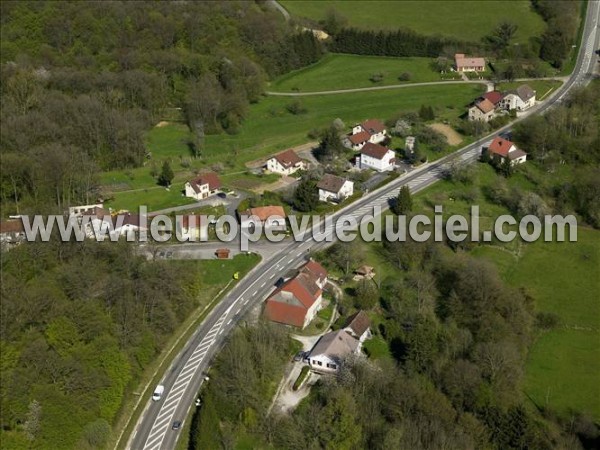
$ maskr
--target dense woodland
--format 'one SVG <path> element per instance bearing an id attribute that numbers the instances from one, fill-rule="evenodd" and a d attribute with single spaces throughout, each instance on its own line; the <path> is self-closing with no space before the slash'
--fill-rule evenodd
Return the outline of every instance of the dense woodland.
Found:
<path id="1" fill-rule="evenodd" d="M 0 184 L 2 205 L 21 212 L 59 210 L 69 203 L 95 201 L 98 171 L 140 166 L 147 156 L 142 134 L 173 108 L 181 108 L 194 136 L 190 144 L 200 156 L 205 133 L 235 133 L 243 120 L 249 103 L 258 101 L 266 78 L 315 62 L 322 54 L 321 46 L 311 33 L 298 31 L 283 20 L 281 15 L 251 2 L 9 2 L 1 2 L 1 132 L 3 168 Z"/>
<path id="2" fill-rule="evenodd" d="M 111 426 L 126 393 L 136 386 L 141 372 L 154 358 L 178 325 L 197 305 L 197 295 L 203 284 L 191 271 L 178 270 L 171 262 L 149 262 L 135 254 L 135 249 L 127 244 L 71 243 L 53 242 L 22 245 L 2 255 L 0 368 L 2 375 L 0 395 L 1 448 L 71 449 L 102 448 L 111 433 Z"/>

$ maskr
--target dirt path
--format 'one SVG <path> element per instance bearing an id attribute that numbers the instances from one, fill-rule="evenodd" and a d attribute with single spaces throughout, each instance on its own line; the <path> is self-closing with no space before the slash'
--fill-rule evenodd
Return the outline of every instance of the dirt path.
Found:
<path id="1" fill-rule="evenodd" d="M 487 86 L 490 82 L 489 80 L 483 79 L 481 80 L 455 81 L 439 81 L 401 84 L 382 86 L 374 86 L 370 87 L 346 89 L 322 91 L 302 92 L 279 92 L 267 91 L 266 94 L 273 96 L 287 96 L 292 97 L 322 95 L 330 95 L 379 90 L 394 89 L 413 87 L 436 85 L 467 84 L 482 84 Z M 539 81 L 549 80 L 565 82 L 569 77 L 543 77 L 541 78 L 525 78 L 512 80 L 516 82 Z"/>
<path id="2" fill-rule="evenodd" d="M 460 144 L 463 140 L 462 136 L 451 127 L 448 125 L 440 123 L 429 124 L 429 127 L 442 134 L 447 138 L 449 145 L 454 146 Z"/>

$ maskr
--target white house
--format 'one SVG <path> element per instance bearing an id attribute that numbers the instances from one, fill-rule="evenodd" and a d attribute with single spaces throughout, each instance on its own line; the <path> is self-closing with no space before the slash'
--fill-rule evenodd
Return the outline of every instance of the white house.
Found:
<path id="1" fill-rule="evenodd" d="M 486 98 L 476 101 L 474 105 L 470 107 L 468 111 L 468 115 L 469 121 L 477 121 L 488 122 L 495 117 L 495 107 L 493 103 Z"/>
<path id="2" fill-rule="evenodd" d="M 240 224 L 242 229 L 248 229 L 253 226 L 256 226 L 255 221 L 259 221 L 264 230 L 269 229 L 273 231 L 285 231 L 287 228 L 285 210 L 280 206 L 263 206 L 261 207 L 249 208 L 248 210 L 239 212 L 240 218 Z"/>
<path id="3" fill-rule="evenodd" d="M 370 320 L 366 313 L 362 310 L 350 316 L 347 320 L 345 325 L 343 329 L 355 338 L 359 340 L 360 344 L 364 343 L 364 341 L 371 338 L 372 336 L 370 328 Z"/>
<path id="4" fill-rule="evenodd" d="M 527 85 L 521 85 L 516 90 L 510 91 L 506 94 L 504 96 L 500 103 L 500 107 L 509 110 L 523 111 L 535 105 L 536 101 L 536 92 Z"/>
<path id="5" fill-rule="evenodd" d="M 217 174 L 213 172 L 208 172 L 202 174 L 195 179 L 190 181 L 185 184 L 185 196 L 199 200 L 205 199 L 212 195 L 214 195 L 221 186 L 219 178 Z"/>
<path id="6" fill-rule="evenodd" d="M 284 175 L 290 175 L 299 170 L 306 170 L 306 163 L 291 149 L 289 149 L 272 157 L 267 160 L 267 170 L 274 173 L 278 173 Z"/>
<path id="7" fill-rule="evenodd" d="M 369 142 L 377 144 L 385 140 L 387 136 L 387 131 L 384 124 L 380 121 L 375 119 L 370 119 L 354 126 L 351 133 L 344 140 L 344 145 L 347 147 L 357 151 L 361 150 L 364 145 Z"/>
<path id="8" fill-rule="evenodd" d="M 345 358 L 353 354 L 359 354 L 361 346 L 360 341 L 352 336 L 344 330 L 340 330 L 327 333 L 320 338 L 307 356 L 308 363 L 312 370 L 324 373 L 334 373 L 339 370 Z"/>
<path id="9" fill-rule="evenodd" d="M 510 141 L 499 136 L 497 136 L 490 145 L 487 150 L 492 158 L 508 159 L 512 165 L 520 164 L 525 162 L 527 157 L 526 153 L 519 149 Z"/>
<path id="10" fill-rule="evenodd" d="M 86 213 L 93 213 L 98 210 L 103 210 L 103 206 L 102 202 L 97 204 L 84 205 L 69 207 L 69 216 L 75 217 L 79 217 Z"/>
<path id="11" fill-rule="evenodd" d="M 393 170 L 395 163 L 395 152 L 378 144 L 374 144 L 369 142 L 361 150 L 359 164 L 360 169 L 373 169 L 380 172 Z"/>
<path id="12" fill-rule="evenodd" d="M 484 58 L 478 57 L 466 57 L 465 54 L 457 53 L 455 56 L 455 68 L 457 72 L 471 72 L 475 71 L 477 72 L 481 72 L 485 71 L 485 62 Z"/>
<path id="13" fill-rule="evenodd" d="M 319 200 L 325 202 L 327 201 L 340 202 L 353 195 L 353 191 L 354 183 L 347 179 L 330 174 L 325 174 L 322 179 L 318 182 L 317 186 L 319 193 Z"/>

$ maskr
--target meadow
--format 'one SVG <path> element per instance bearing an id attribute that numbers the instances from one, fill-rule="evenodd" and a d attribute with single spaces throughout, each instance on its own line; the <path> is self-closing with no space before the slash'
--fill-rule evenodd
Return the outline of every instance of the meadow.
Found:
<path id="1" fill-rule="evenodd" d="M 403 58 L 337 54 L 328 54 L 315 64 L 287 74 L 274 81 L 270 87 L 270 91 L 281 92 L 315 92 L 329 90 L 370 87 L 420 82 L 441 81 L 440 75 L 431 68 L 432 59 L 415 57 Z M 374 82 L 370 79 L 375 73 L 383 75 L 383 79 L 378 82 Z M 409 81 L 400 81 L 399 76 L 408 72 L 411 76 Z"/>
<path id="2" fill-rule="evenodd" d="M 435 85 L 384 91 L 350 93 L 341 95 L 329 95 L 311 96 L 298 100 L 287 97 L 267 97 L 250 107 L 247 118 L 236 135 L 223 134 L 206 136 L 204 149 L 200 158 L 193 159 L 188 147 L 189 133 L 185 125 L 176 123 L 154 128 L 147 133 L 147 145 L 152 157 L 143 167 L 124 171 L 106 172 L 99 177 L 107 198 L 114 197 L 106 205 L 118 209 L 132 209 L 141 204 L 152 203 L 150 210 L 194 202 L 181 196 L 182 185 L 200 169 L 208 169 L 218 164 L 224 181 L 230 184 L 238 180 L 246 180 L 248 186 L 263 182 L 262 177 L 246 173 L 245 163 L 309 141 L 307 134 L 312 130 L 326 128 L 335 118 L 340 118 L 348 125 L 370 118 L 386 119 L 404 111 L 417 111 L 422 104 L 434 106 L 438 120 L 456 120 L 464 111 L 465 106 L 483 91 L 485 87 L 478 85 Z M 175 179 L 170 190 L 158 187 L 151 171 L 160 170 L 163 160 L 168 160 L 175 173 Z M 292 115 L 287 109 L 290 104 L 297 101 L 301 103 L 306 112 Z"/>
<path id="3" fill-rule="evenodd" d="M 530 2 L 526 0 L 510 1 L 446 1 L 442 0 L 416 1 L 367 1 L 361 2 L 344 0 L 340 1 L 303 1 L 285 0 L 280 2 L 293 16 L 304 17 L 317 21 L 323 19 L 328 9 L 333 8 L 346 18 L 349 26 L 367 29 L 390 29 L 407 28 L 426 35 L 440 35 L 449 36 L 468 41 L 478 41 L 489 33 L 502 21 L 506 20 L 518 25 L 515 42 L 525 43 L 532 37 L 539 36 L 544 32 L 545 25 L 541 17 L 532 10 Z"/>

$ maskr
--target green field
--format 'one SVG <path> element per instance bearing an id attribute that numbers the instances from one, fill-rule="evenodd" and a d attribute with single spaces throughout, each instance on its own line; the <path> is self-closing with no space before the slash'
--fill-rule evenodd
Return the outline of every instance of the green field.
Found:
<path id="1" fill-rule="evenodd" d="M 519 260 L 506 261 L 507 255 L 490 248 L 477 249 L 480 255 L 498 262 L 505 279 L 514 286 L 524 286 L 535 299 L 538 310 L 556 314 L 561 318 L 558 329 L 543 333 L 536 341 L 530 353 L 527 365 L 525 391 L 540 406 L 548 405 L 562 413 L 567 413 L 569 408 L 586 412 L 600 420 L 600 386 L 597 378 L 600 368 L 600 231 L 578 228 L 578 243 L 550 243 L 538 242 L 528 245 Z"/>
<path id="2" fill-rule="evenodd" d="M 285 108 L 296 99 L 284 97 L 268 97 L 251 106 L 247 118 L 237 135 L 220 134 L 207 136 L 202 157 L 193 160 L 185 143 L 188 136 L 187 128 L 181 124 L 173 124 L 151 130 L 148 135 L 148 148 L 153 157 L 145 166 L 127 171 L 109 172 L 101 175 L 100 181 L 108 195 L 114 195 L 114 200 L 106 204 L 111 207 L 132 209 L 141 204 L 151 203 L 149 210 L 188 203 L 179 193 L 185 183 L 197 169 L 210 169 L 215 163 L 223 166 L 222 177 L 226 183 L 234 179 L 244 178 L 251 182 L 272 182 L 272 180 L 244 174 L 245 163 L 312 140 L 306 136 L 310 130 L 323 128 L 339 117 L 349 126 L 355 122 L 371 118 L 387 119 L 402 111 L 417 111 L 422 104 L 433 106 L 439 119 L 456 120 L 464 111 L 464 107 L 483 91 L 483 85 L 439 85 L 435 86 L 423 86 L 398 90 L 352 93 L 340 95 L 325 95 L 305 97 L 300 100 L 306 109 L 306 114 L 293 115 Z M 163 160 L 169 160 L 176 176 L 170 191 L 156 187 L 156 181 L 150 174 L 153 165 L 160 168 Z M 122 192 L 134 189 L 138 191 Z"/>
<path id="3" fill-rule="evenodd" d="M 292 15 L 312 19 L 317 21 L 323 19 L 328 9 L 333 8 L 346 17 L 350 26 L 369 29 L 388 29 L 407 28 L 426 35 L 446 35 L 469 41 L 478 41 L 502 21 L 507 20 L 516 24 L 518 28 L 514 42 L 526 42 L 532 37 L 541 35 L 545 28 L 544 20 L 531 9 L 530 2 L 526 0 L 502 1 L 360 1 L 301 1 L 285 0 L 280 2 Z"/>
<path id="4" fill-rule="evenodd" d="M 286 74 L 273 82 L 270 90 L 280 92 L 315 92 L 329 90 L 357 88 L 401 84 L 417 82 L 441 81 L 440 75 L 431 68 L 432 58 L 402 58 L 335 54 L 328 54 L 317 63 L 311 66 Z M 375 73 L 383 74 L 383 80 L 379 82 L 374 82 L 369 79 Z M 399 76 L 405 72 L 410 73 L 411 77 L 410 81 L 400 81 Z"/>

